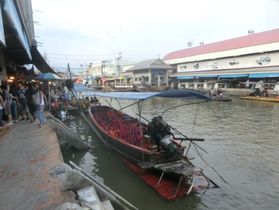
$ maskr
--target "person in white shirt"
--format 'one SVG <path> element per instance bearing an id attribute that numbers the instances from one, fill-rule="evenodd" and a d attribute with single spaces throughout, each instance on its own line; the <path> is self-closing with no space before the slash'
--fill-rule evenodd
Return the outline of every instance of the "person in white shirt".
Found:
<path id="1" fill-rule="evenodd" d="M 36 92 L 33 96 L 34 103 L 36 107 L 35 115 L 38 119 L 39 121 L 38 127 L 42 127 L 42 125 L 44 125 L 46 121 L 44 114 L 45 101 L 45 95 L 43 94 L 42 87 L 37 84 L 35 87 L 36 91 Z"/>

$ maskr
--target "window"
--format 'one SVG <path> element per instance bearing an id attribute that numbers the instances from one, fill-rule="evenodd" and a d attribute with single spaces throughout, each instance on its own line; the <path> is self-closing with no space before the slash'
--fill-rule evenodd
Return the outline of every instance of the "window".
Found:
<path id="1" fill-rule="evenodd" d="M 269 55 L 263 55 L 265 56 L 260 56 L 260 57 L 256 59 L 256 63 L 260 65 L 265 65 L 271 62 L 271 59 Z"/>
<path id="2" fill-rule="evenodd" d="M 185 64 L 181 65 L 180 66 L 180 70 L 186 70 L 187 69 L 187 65 Z"/>
<path id="3" fill-rule="evenodd" d="M 233 66 L 234 65 L 238 65 L 239 63 L 239 62 L 233 59 L 234 60 L 232 60 L 228 63 Z"/>
<path id="4" fill-rule="evenodd" d="M 209 62 L 207 66 L 208 66 L 209 69 L 216 70 L 218 68 L 218 64 L 215 60 L 215 62 Z"/>

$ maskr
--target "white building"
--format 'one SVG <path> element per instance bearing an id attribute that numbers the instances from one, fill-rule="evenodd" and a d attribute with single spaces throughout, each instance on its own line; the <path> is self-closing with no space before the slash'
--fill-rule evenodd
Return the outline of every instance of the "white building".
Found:
<path id="1" fill-rule="evenodd" d="M 169 80 L 169 75 L 174 72 L 173 71 L 173 67 L 165 63 L 163 60 L 159 59 L 151 59 L 143 61 L 142 61 L 134 65 L 134 66 L 125 72 L 129 73 L 128 72 L 132 73 L 133 83 L 134 84 L 142 84 L 150 86 L 155 86 L 159 87 L 164 86 L 168 86 Z"/>
<path id="2" fill-rule="evenodd" d="M 258 33 L 254 33 L 244 36 L 223 41 L 218 42 L 185 49 L 169 53 L 164 57 L 164 61 L 176 68 L 176 73 L 171 76 L 176 78 L 179 87 L 210 88 L 217 82 L 232 87 L 240 87 L 260 80 L 264 80 L 267 82 L 274 82 L 279 81 L 279 29 L 275 29 L 269 31 Z"/>

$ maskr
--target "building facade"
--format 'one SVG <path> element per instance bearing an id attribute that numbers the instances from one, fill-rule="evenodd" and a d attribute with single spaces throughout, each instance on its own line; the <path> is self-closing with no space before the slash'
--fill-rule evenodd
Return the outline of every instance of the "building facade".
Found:
<path id="1" fill-rule="evenodd" d="M 229 87 L 247 87 L 259 80 L 265 80 L 266 82 L 275 83 L 279 80 L 279 29 L 275 29 L 269 31 L 258 33 L 248 34 L 248 35 L 232 39 L 209 44 L 203 45 L 169 53 L 164 58 L 165 62 L 175 67 L 176 71 L 171 77 L 175 78 L 179 87 L 192 88 L 190 87 L 210 89 L 217 83 Z"/>
<path id="2" fill-rule="evenodd" d="M 129 73 L 125 73 L 127 69 L 131 68 L 133 66 L 133 62 L 125 60 L 115 59 L 111 59 L 113 60 L 105 60 L 97 62 L 91 63 L 87 68 L 87 78 L 88 82 L 94 86 L 124 86 L 127 84 L 131 85 L 130 82 L 131 75 Z"/>
<path id="3" fill-rule="evenodd" d="M 164 86 L 168 86 L 169 82 L 169 76 L 173 71 L 173 67 L 165 63 L 163 60 L 159 59 L 149 59 L 151 60 L 146 60 L 138 63 L 136 64 L 131 68 L 126 71 L 128 74 L 128 72 L 132 73 L 133 84 L 136 85 L 141 84 L 139 85 L 155 86 L 159 87 Z"/>
<path id="4" fill-rule="evenodd" d="M 42 72 L 54 72 L 49 66 L 41 55 L 37 49 L 37 43 L 35 39 L 34 29 L 34 25 L 32 7 L 31 0 L 2 0 L 0 3 L 0 79 L 5 80 L 11 75 L 15 76 L 24 69 L 27 70 L 23 72 L 29 72 L 25 66 L 27 64 L 33 64 L 36 68 Z"/>

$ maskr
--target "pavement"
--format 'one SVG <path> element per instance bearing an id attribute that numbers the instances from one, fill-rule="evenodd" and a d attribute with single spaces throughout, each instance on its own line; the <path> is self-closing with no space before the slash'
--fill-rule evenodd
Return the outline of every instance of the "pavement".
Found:
<path id="1" fill-rule="evenodd" d="M 8 129 L 0 135 L 0 206 L 0 210 L 4 210 L 17 209 L 21 210 L 46 209 L 54 209 L 64 202 L 75 202 L 74 195 L 71 191 L 63 191 L 63 186 L 53 177 L 49 175 L 48 170 L 59 164 L 64 162 L 60 149 L 57 137 L 55 133 L 47 124 L 40 128 L 39 129 L 36 123 L 31 123 L 28 121 L 21 121 L 14 124 Z"/>

